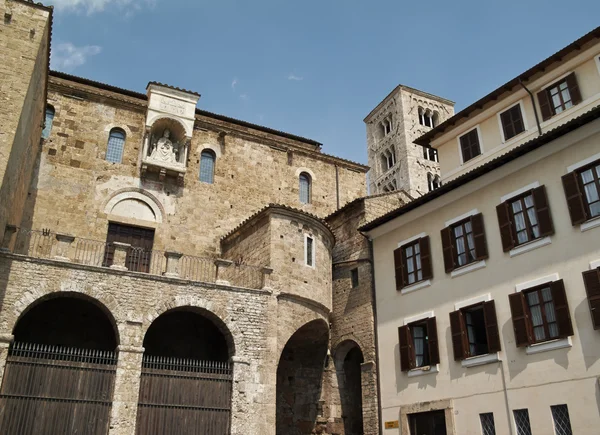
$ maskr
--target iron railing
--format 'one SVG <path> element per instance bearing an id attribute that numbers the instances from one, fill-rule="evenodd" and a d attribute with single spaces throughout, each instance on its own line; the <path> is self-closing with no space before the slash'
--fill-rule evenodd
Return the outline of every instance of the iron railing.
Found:
<path id="1" fill-rule="evenodd" d="M 229 362 L 211 361 L 198 360 L 183 358 L 166 357 L 147 355 L 143 355 L 143 368 L 147 369 L 164 370 L 211 374 L 232 375 L 232 367 Z"/>
<path id="2" fill-rule="evenodd" d="M 52 345 L 21 342 L 13 342 L 9 349 L 8 356 L 58 361 L 62 361 L 93 364 L 114 365 L 117 363 L 117 357 L 115 351 L 107 351 L 92 349 L 86 349 Z"/>
<path id="3" fill-rule="evenodd" d="M 57 259 L 87 266 L 104 267 L 109 267 L 113 265 L 114 246 L 110 243 L 78 237 L 61 236 L 49 230 L 30 230 L 17 228 L 9 244 L 3 248 L 13 253 L 41 259 Z M 210 283 L 225 282 L 232 286 L 246 288 L 259 289 L 265 287 L 265 271 L 263 267 L 237 263 L 233 263 L 226 267 L 215 265 L 215 258 L 198 257 L 190 255 L 183 255 L 177 258 L 178 263 L 176 277 L 189 281 Z M 168 273 L 168 253 L 164 251 L 147 249 L 135 247 L 128 247 L 124 267 L 130 271 L 145 273 L 158 276 L 162 276 Z"/>

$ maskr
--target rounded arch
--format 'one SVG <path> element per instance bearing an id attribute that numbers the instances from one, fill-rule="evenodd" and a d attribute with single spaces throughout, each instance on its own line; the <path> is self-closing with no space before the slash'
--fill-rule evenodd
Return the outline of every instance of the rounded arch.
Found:
<path id="1" fill-rule="evenodd" d="M 165 212 L 164 208 L 158 199 L 153 195 L 145 190 L 132 188 L 133 189 L 121 189 L 114 193 L 106 202 L 104 206 L 104 212 L 107 214 L 115 214 L 126 217 L 135 217 L 133 216 L 127 216 L 124 211 L 127 207 L 122 206 L 132 205 L 134 204 L 119 204 L 123 202 L 139 202 L 143 203 L 143 207 L 147 207 L 154 217 L 154 219 L 144 219 L 147 220 L 152 220 L 158 223 L 162 223 L 165 217 Z M 135 210 L 140 207 L 134 207 L 133 209 Z M 114 209 L 117 213 L 112 213 Z"/>
<path id="2" fill-rule="evenodd" d="M 197 155 L 201 155 L 202 152 L 206 150 L 212 150 L 216 156 L 216 158 L 220 158 L 222 157 L 222 153 L 221 148 L 219 145 L 207 143 L 201 143 L 196 149 Z"/>
<path id="3" fill-rule="evenodd" d="M 299 180 L 299 199 L 301 203 L 306 204 L 310 204 L 312 201 L 312 178 L 308 172 L 301 172 L 298 178 Z"/>
<path id="4" fill-rule="evenodd" d="M 313 181 L 313 182 L 317 180 L 317 178 L 314 172 L 310 168 L 304 167 L 300 167 L 296 169 L 295 173 L 295 177 L 297 178 L 303 173 L 307 173 L 310 177 L 311 181 Z"/>
<path id="5" fill-rule="evenodd" d="M 98 299 L 83 293 L 75 292 L 52 292 L 39 297 L 25 307 L 19 314 L 12 328 L 15 341 L 28 342 L 40 344 L 56 345 L 104 350 L 115 350 L 120 343 L 120 334 L 115 317 L 108 307 Z"/>
<path id="6" fill-rule="evenodd" d="M 176 140 L 182 140 L 184 137 L 191 138 L 193 134 L 192 130 L 180 120 L 171 116 L 160 114 L 155 114 L 149 118 L 146 124 L 149 129 L 153 132 L 159 131 L 162 132 L 166 127 L 170 130 Z"/>
<path id="7" fill-rule="evenodd" d="M 226 341 L 229 357 L 236 356 L 237 348 L 234 338 L 234 333 L 239 332 L 230 326 L 223 320 L 224 316 L 212 309 L 210 302 L 192 297 L 188 298 L 179 298 L 165 301 L 158 307 L 148 314 L 142 333 L 145 337 L 153 323 L 161 316 L 170 312 L 183 311 L 193 312 L 207 319 L 213 323 L 223 336 Z"/>
<path id="8" fill-rule="evenodd" d="M 355 337 L 338 340 L 332 347 L 332 355 L 333 359 L 337 367 L 337 362 L 341 361 L 343 364 L 343 362 L 350 351 L 354 348 L 358 349 L 361 353 L 361 355 L 364 355 L 363 349 L 361 345 Z"/>
<path id="9" fill-rule="evenodd" d="M 143 344 L 146 355 L 184 358 L 200 360 L 221 361 L 225 362 L 235 355 L 235 347 L 232 334 L 222 320 L 212 312 L 198 307 L 184 306 L 171 309 L 163 313 L 154 320 L 145 331 Z"/>
<path id="10" fill-rule="evenodd" d="M 214 184 L 214 176 L 217 156 L 214 150 L 210 148 L 205 148 L 200 155 L 199 176 L 199 180 L 205 183 Z"/>

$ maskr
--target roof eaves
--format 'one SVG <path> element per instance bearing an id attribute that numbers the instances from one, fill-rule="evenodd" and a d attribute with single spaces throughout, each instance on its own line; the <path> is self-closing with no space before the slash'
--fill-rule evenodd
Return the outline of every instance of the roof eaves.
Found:
<path id="1" fill-rule="evenodd" d="M 414 142 L 420 145 L 427 145 L 437 136 L 443 133 L 463 118 L 467 117 L 476 110 L 483 109 L 486 104 L 492 101 L 496 101 L 500 95 L 511 91 L 522 82 L 526 82 L 536 74 L 545 70 L 552 64 L 559 61 L 573 51 L 580 50 L 583 45 L 595 39 L 600 38 L 600 26 L 599 26 L 557 52 L 532 67 L 523 73 L 507 82 L 467 107 L 459 112 L 436 127 L 418 138 Z"/>
<path id="2" fill-rule="evenodd" d="M 146 89 L 152 85 L 160 86 L 186 93 L 198 96 L 200 98 L 201 94 L 194 91 L 191 91 L 186 89 L 173 86 L 159 82 L 155 81 L 150 81 L 147 86 Z"/>
<path id="3" fill-rule="evenodd" d="M 390 212 L 375 219 L 359 228 L 362 232 L 369 231 L 429 202 L 488 173 L 493 170 L 558 138 L 572 131 L 581 126 L 600 118 L 600 104 L 581 115 L 537 137 L 532 139 L 480 166 L 458 177 L 436 189 Z"/>

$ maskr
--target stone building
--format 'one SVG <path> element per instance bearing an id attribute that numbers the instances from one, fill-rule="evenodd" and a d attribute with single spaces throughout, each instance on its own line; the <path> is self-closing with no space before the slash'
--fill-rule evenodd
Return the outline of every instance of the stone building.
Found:
<path id="1" fill-rule="evenodd" d="M 323 153 L 319 142 L 197 109 L 200 94 L 152 81 L 144 94 L 48 70 L 53 9 L 22 0 L 1 0 L 0 49 L 2 78 L 0 82 L 0 168 L 0 385 L 0 433 L 21 434 L 282 434 L 378 434 L 379 428 L 372 303 L 372 270 L 369 246 L 356 227 L 410 199 L 403 190 L 366 199 L 366 166 Z"/>
<path id="2" fill-rule="evenodd" d="M 599 405 L 600 387 L 600 28 L 595 29 L 496 89 L 416 140 L 419 145 L 435 147 L 440 157 L 442 186 L 360 227 L 372 241 L 375 270 L 376 325 L 382 419 L 387 434 L 449 435 L 476 434 L 596 434 L 600 425 Z"/>
<path id="3" fill-rule="evenodd" d="M 369 170 L 369 194 L 376 194 L 398 190 L 403 190 L 415 198 L 441 186 L 438 155 L 436 150 L 427 146 L 421 146 L 414 143 L 417 138 L 449 118 L 454 114 L 454 102 L 404 85 L 399 85 L 374 108 L 364 120 L 367 132 L 367 145 Z"/>

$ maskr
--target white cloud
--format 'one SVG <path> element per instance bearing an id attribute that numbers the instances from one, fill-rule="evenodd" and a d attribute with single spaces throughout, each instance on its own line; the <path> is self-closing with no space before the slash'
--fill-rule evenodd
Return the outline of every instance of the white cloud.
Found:
<path id="1" fill-rule="evenodd" d="M 245 93 L 241 94 L 240 93 L 239 98 L 243 100 L 248 100 L 249 98 L 249 96 Z"/>
<path id="2" fill-rule="evenodd" d="M 235 89 L 235 88 L 238 83 L 238 79 L 236 78 L 234 78 L 231 84 L 232 89 L 236 90 Z"/>
<path id="3" fill-rule="evenodd" d="M 303 77 L 302 77 L 297 76 L 293 74 L 293 73 L 288 76 L 288 80 L 297 81 L 302 81 L 303 79 Z"/>
<path id="4" fill-rule="evenodd" d="M 57 10 L 71 11 L 78 12 L 85 11 L 88 15 L 97 12 L 102 12 L 108 7 L 114 6 L 120 9 L 127 9 L 126 15 L 128 15 L 135 11 L 141 10 L 145 6 L 153 6 L 156 0 L 49 0 L 48 3 L 54 5 Z"/>
<path id="5" fill-rule="evenodd" d="M 100 46 L 90 45 L 78 47 L 70 43 L 59 43 L 52 47 L 51 58 L 51 62 L 52 68 L 68 72 L 86 63 L 88 57 L 99 54 L 102 50 Z"/>

